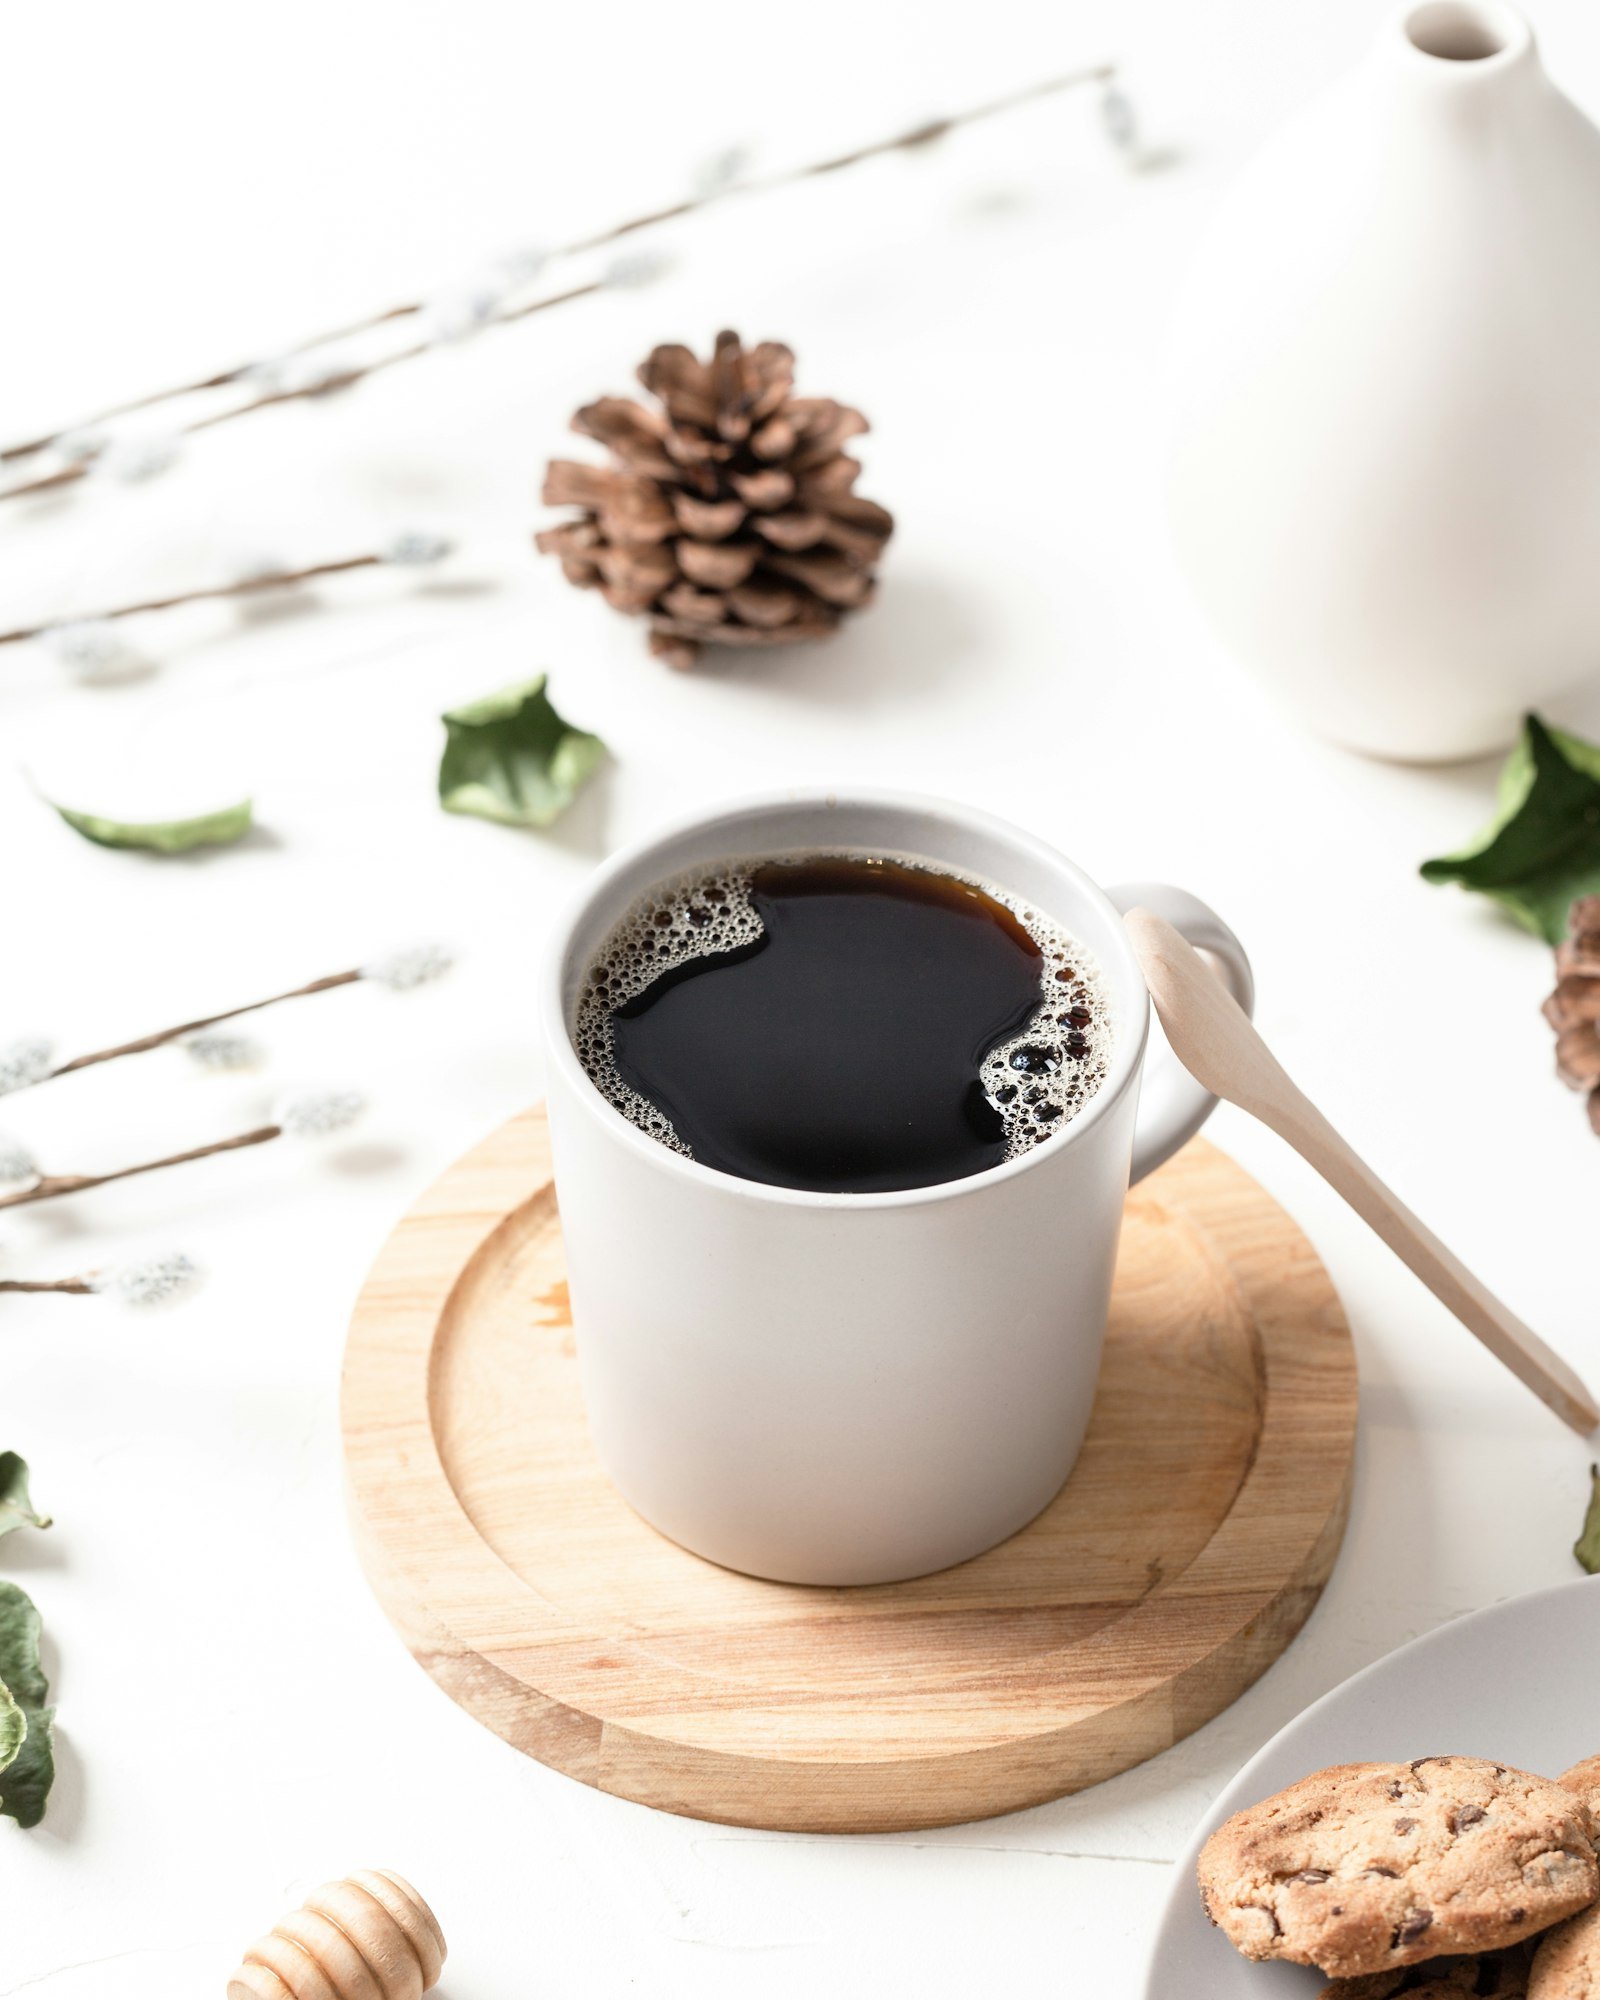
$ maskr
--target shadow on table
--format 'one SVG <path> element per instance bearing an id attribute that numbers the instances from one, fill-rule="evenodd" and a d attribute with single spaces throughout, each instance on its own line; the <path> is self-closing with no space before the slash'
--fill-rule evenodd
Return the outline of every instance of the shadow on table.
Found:
<path id="1" fill-rule="evenodd" d="M 52 1750 L 55 1774 L 44 1817 L 36 1831 L 66 1843 L 75 1839 L 83 1832 L 86 1817 L 87 1791 L 84 1765 L 71 1738 L 57 1723 L 52 1732 Z M 51 1675 L 51 1687 L 55 1692 L 55 1676 Z"/>
<path id="2" fill-rule="evenodd" d="M 334 1172 L 342 1176 L 361 1177 L 390 1172 L 407 1164 L 409 1156 L 403 1147 L 391 1141 L 368 1140 L 324 1154 L 325 1164 Z"/>
<path id="3" fill-rule="evenodd" d="M 874 606 L 849 618 L 833 637 L 820 643 L 787 647 L 722 649 L 709 645 L 692 671 L 708 679 L 773 688 L 819 705 L 870 710 L 925 696 L 954 679 L 978 669 L 982 639 L 979 623 L 962 594 L 944 577 L 916 571 L 892 576 Z"/>
<path id="4" fill-rule="evenodd" d="M 540 831 L 538 838 L 544 843 L 562 848 L 583 861 L 597 862 L 610 851 L 606 832 L 616 771 L 615 762 L 609 758 L 598 767 L 573 803 L 555 824 Z"/>

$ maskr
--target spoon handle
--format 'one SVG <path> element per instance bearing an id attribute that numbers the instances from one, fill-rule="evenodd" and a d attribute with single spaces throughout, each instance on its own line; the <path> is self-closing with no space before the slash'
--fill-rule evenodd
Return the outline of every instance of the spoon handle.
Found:
<path id="1" fill-rule="evenodd" d="M 1578 1374 L 1541 1338 L 1495 1296 L 1388 1187 L 1297 1087 L 1288 1085 L 1295 1101 L 1293 1118 L 1265 1120 L 1306 1159 L 1471 1333 L 1578 1434 L 1587 1436 L 1600 1422 L 1600 1412 Z"/>
<path id="2" fill-rule="evenodd" d="M 1160 1020 L 1175 1053 L 1210 1091 L 1250 1112 L 1286 1140 L 1349 1204 L 1472 1334 L 1576 1432 L 1587 1436 L 1600 1422 L 1600 1408 L 1576 1372 L 1498 1299 L 1389 1189 L 1283 1070 L 1251 1022 L 1200 957 L 1175 929 L 1146 910 L 1128 914 L 1127 926 Z"/>

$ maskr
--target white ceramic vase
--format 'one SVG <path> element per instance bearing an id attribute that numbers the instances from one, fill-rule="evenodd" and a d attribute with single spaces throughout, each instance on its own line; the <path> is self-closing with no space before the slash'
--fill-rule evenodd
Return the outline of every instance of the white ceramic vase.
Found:
<path id="1" fill-rule="evenodd" d="M 1526 21 L 1506 5 L 1440 0 L 1407 9 L 1385 32 L 1369 61 L 1280 135 L 1253 164 L 1201 241 L 1174 335 L 1168 417 L 1168 499 L 1178 560 L 1226 643 L 1324 736 L 1381 757 L 1437 761 L 1486 753 L 1511 741 L 1521 712 L 1600 670 L 1600 133 L 1545 77 Z"/>

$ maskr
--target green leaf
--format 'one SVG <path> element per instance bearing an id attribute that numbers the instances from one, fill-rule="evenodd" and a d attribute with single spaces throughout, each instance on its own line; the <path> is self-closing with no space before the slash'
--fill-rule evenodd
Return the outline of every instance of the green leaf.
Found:
<path id="1" fill-rule="evenodd" d="M 600 737 L 571 728 L 556 711 L 546 694 L 547 676 L 507 688 L 444 715 L 447 739 L 439 771 L 439 798 L 446 811 L 478 816 L 505 824 L 541 828 L 556 821 L 607 753 Z"/>
<path id="2" fill-rule="evenodd" d="M 77 811 L 51 801 L 61 818 L 83 837 L 96 844 L 116 849 L 139 849 L 168 854 L 184 852 L 205 845 L 228 845 L 240 839 L 253 823 L 253 801 L 246 799 L 238 804 L 196 817 L 164 822 L 126 822 Z"/>
<path id="3" fill-rule="evenodd" d="M 50 1517 L 41 1515 L 33 1509 L 28 1488 L 28 1465 L 16 1452 L 0 1452 L 0 1538 L 26 1525 L 42 1529 L 51 1526 Z"/>
<path id="4" fill-rule="evenodd" d="M 1591 1492 L 1582 1532 L 1574 1547 L 1574 1554 L 1581 1567 L 1590 1574 L 1600 1573 L 1600 1466 L 1591 1466 Z"/>
<path id="5" fill-rule="evenodd" d="M 43 1816 L 54 1773 L 50 1733 L 54 1711 L 46 1705 L 48 1686 L 39 1661 L 40 1620 L 32 1601 L 16 1584 L 0 1581 L 0 1686 L 10 1706 L 20 1710 L 25 1726 L 17 1751 L 0 1772 L 0 1813 L 10 1816 L 25 1828 L 35 1826 Z"/>
<path id="6" fill-rule="evenodd" d="M 1524 720 L 1524 732 L 1500 774 L 1496 816 L 1474 841 L 1457 853 L 1424 862 L 1420 873 L 1432 883 L 1454 881 L 1496 900 L 1521 925 L 1555 945 L 1567 935 L 1570 906 L 1578 896 L 1600 891 L 1600 747 L 1546 725 L 1531 713 Z"/>

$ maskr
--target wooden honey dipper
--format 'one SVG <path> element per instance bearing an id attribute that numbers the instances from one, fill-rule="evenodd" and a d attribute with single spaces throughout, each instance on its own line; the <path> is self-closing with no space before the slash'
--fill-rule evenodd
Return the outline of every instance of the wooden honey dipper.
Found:
<path id="1" fill-rule="evenodd" d="M 364 1870 L 318 1888 L 305 1903 L 249 1948 L 227 1987 L 227 2000 L 418 2000 L 438 1982 L 448 1950 L 439 1924 L 426 1903 L 405 1880 L 389 1870 Z"/>

